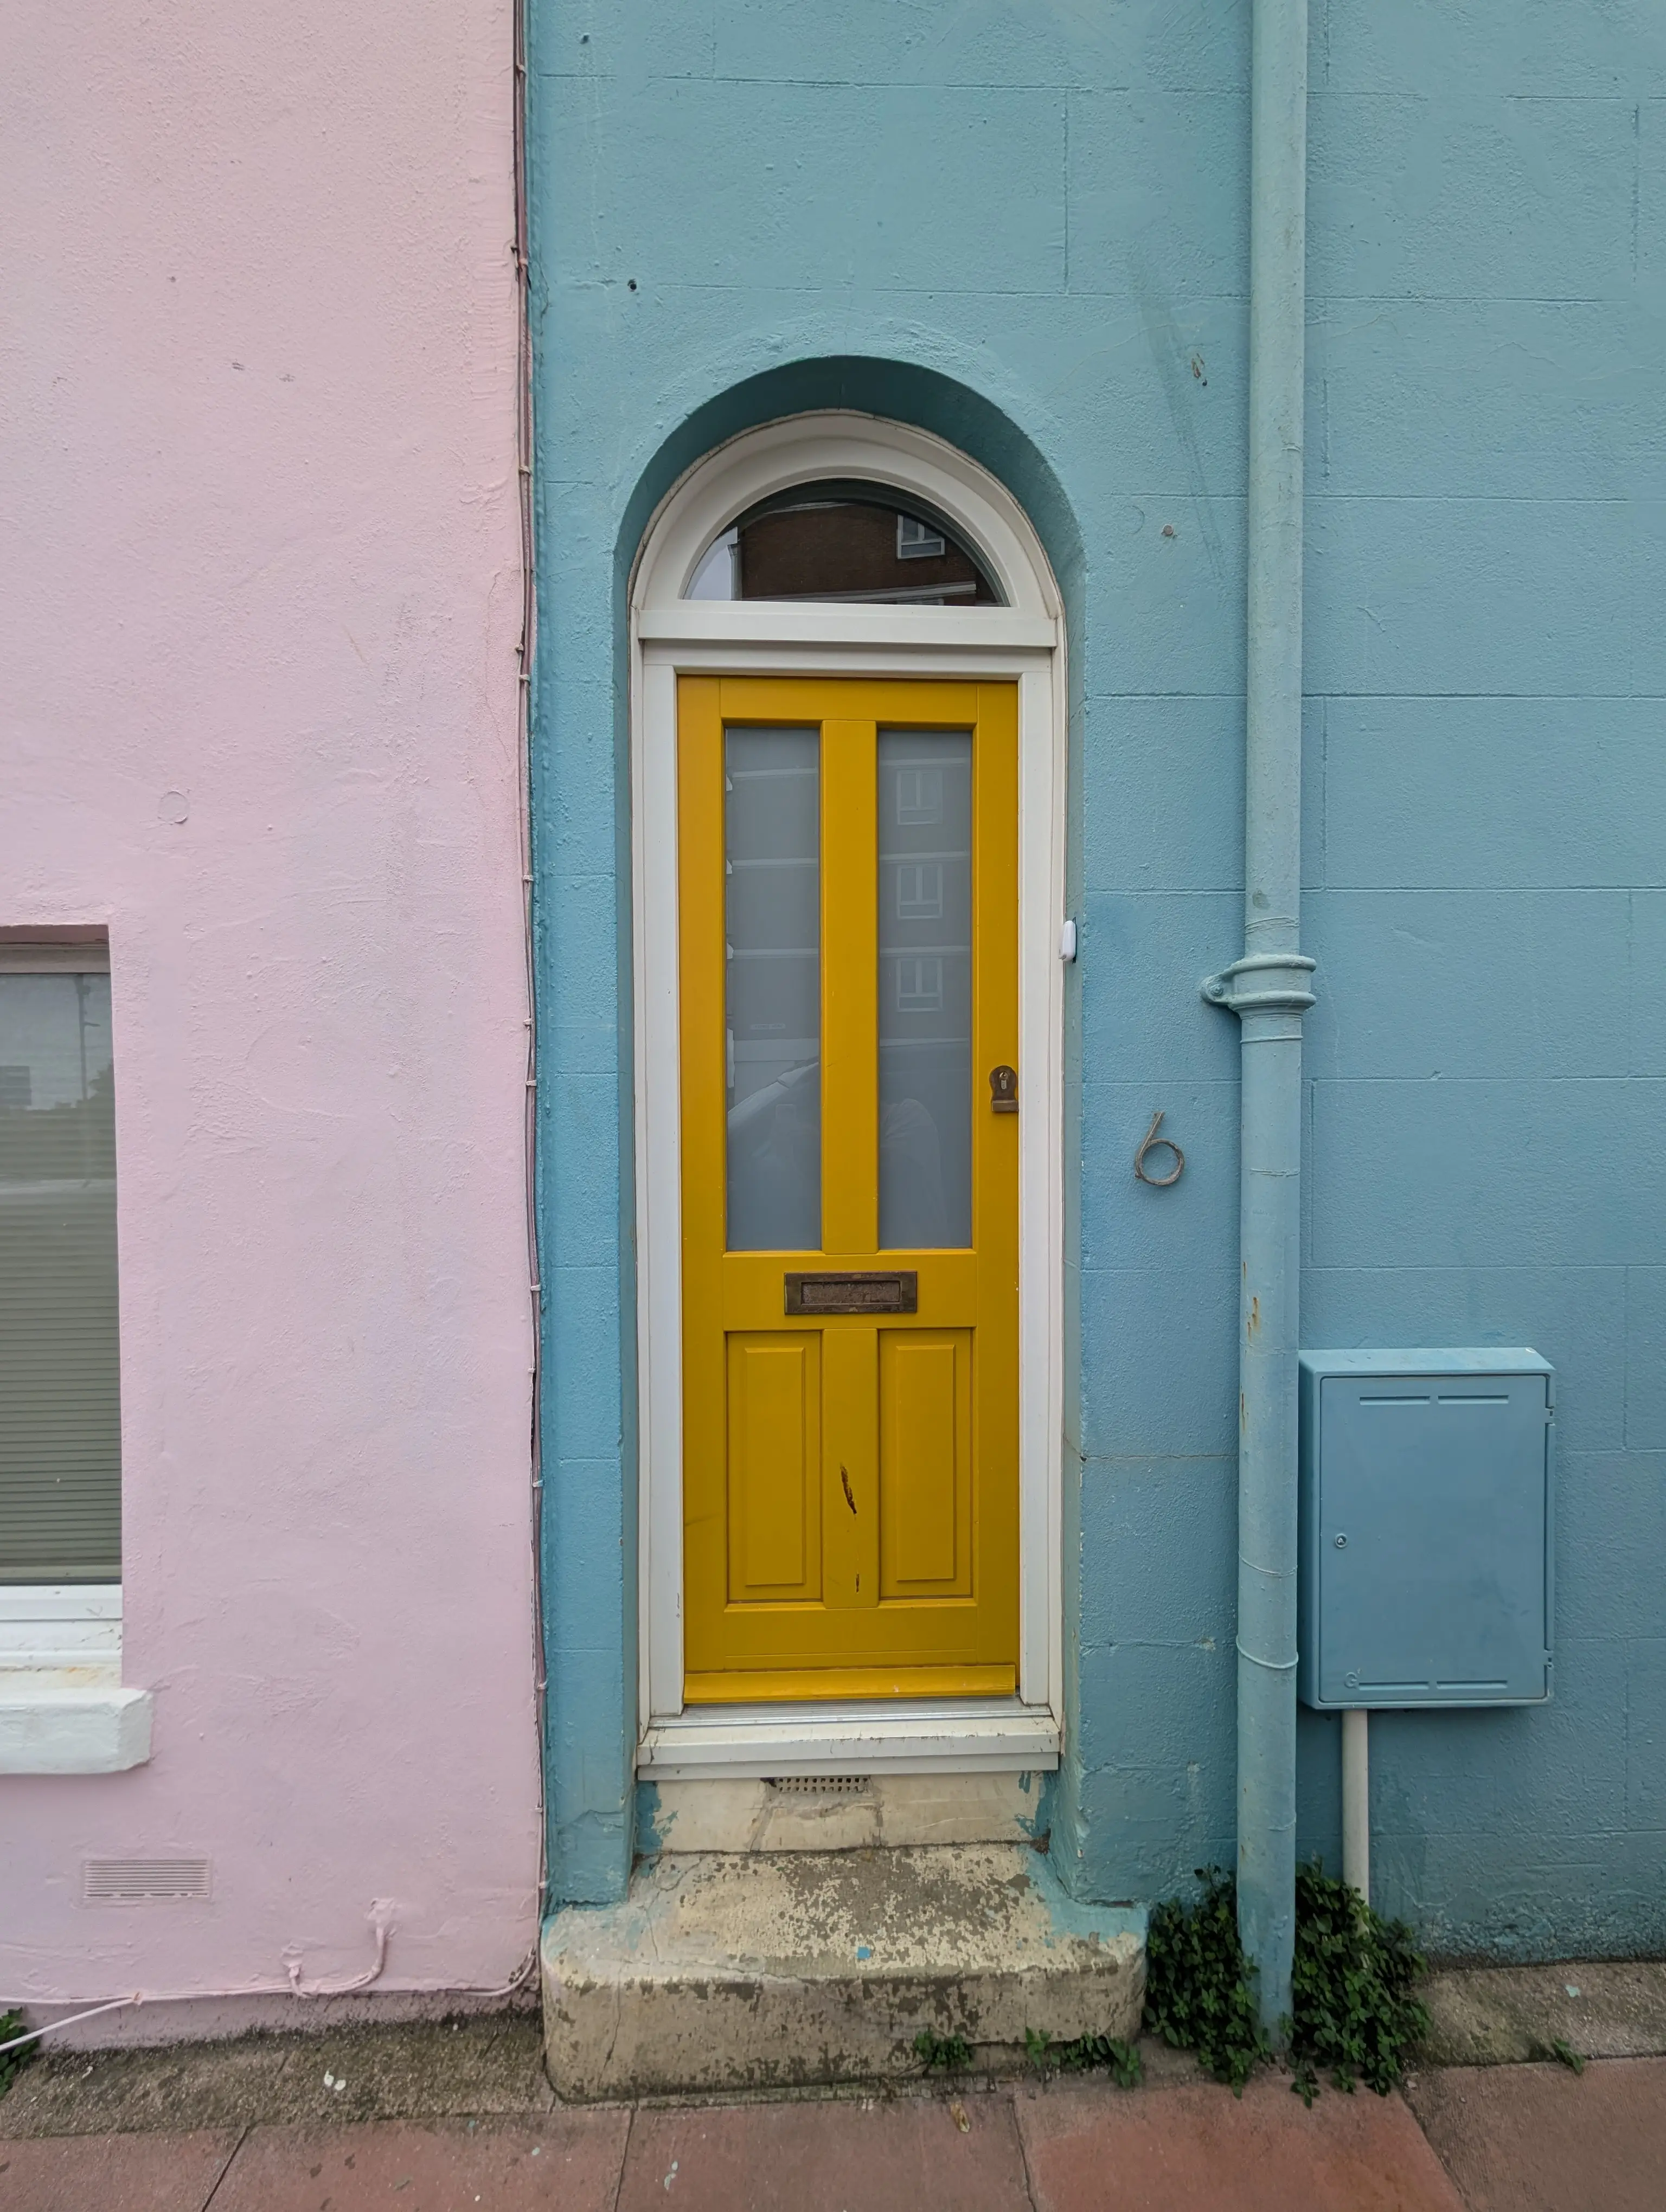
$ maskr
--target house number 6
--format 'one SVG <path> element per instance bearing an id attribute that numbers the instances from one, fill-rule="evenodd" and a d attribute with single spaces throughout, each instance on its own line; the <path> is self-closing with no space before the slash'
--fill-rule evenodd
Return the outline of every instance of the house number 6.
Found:
<path id="1" fill-rule="evenodd" d="M 1154 1188 L 1167 1188 L 1179 1181 L 1185 1164 L 1184 1154 L 1173 1140 L 1160 1137 L 1158 1132 L 1165 1114 L 1159 1109 L 1154 1115 L 1149 1127 L 1134 1158 L 1134 1173 L 1140 1181 Z M 1172 1155 L 1173 1166 L 1167 1174 L 1148 1174 L 1146 1164 L 1147 1157 L 1155 1151 L 1165 1151 Z"/>

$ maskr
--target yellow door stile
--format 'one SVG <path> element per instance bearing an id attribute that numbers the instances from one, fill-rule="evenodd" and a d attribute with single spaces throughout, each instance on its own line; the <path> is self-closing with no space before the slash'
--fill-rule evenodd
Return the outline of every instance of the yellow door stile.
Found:
<path id="1" fill-rule="evenodd" d="M 822 722 L 823 1249 L 854 1265 L 877 1249 L 879 1158 L 877 1008 L 878 912 L 876 839 L 877 724 L 830 717 Z M 879 1596 L 877 1328 L 858 1320 L 827 1323 L 822 1340 L 827 1395 L 824 1461 L 824 1605 L 835 1611 L 873 1608 Z"/>
<path id="2" fill-rule="evenodd" d="M 992 1114 L 987 1094 L 974 1107 L 987 1139 L 977 1152 L 974 1231 L 980 1274 L 978 1312 L 1000 1317 L 1000 1326 L 979 1330 L 975 1455 L 979 1464 L 1012 1468 L 1011 1480 L 980 1483 L 976 1500 L 983 1517 L 982 1551 L 1015 1563 L 1010 1589 L 1010 1636 L 1016 1654 L 1018 1620 L 1016 1567 L 1019 1540 L 1018 1462 L 1018 1139 L 1019 1115 Z M 976 730 L 983 744 L 985 772 L 976 776 L 975 848 L 980 892 L 975 902 L 974 1073 L 980 1080 L 1003 1064 L 1019 1070 L 1018 1098 L 1022 1113 L 1025 1089 L 1018 1048 L 1018 694 L 1015 684 L 979 686 Z"/>
<path id="3" fill-rule="evenodd" d="M 681 1079 L 683 1290 L 687 1319 L 721 1313 L 725 1237 L 724 1187 L 721 1166 L 726 1149 L 723 732 L 717 679 L 684 677 L 678 686 L 679 1048 Z M 702 1439 L 702 1449 L 684 1450 L 684 1591 L 727 1587 L 726 1450 L 714 1441 L 727 1435 L 727 1362 L 721 1342 L 715 1361 L 703 1342 L 698 1357 L 684 1358 L 683 1416 L 685 1438 Z M 692 1351 L 702 1333 L 685 1324 L 685 1342 Z"/>
<path id="4" fill-rule="evenodd" d="M 679 930 L 684 1280 L 684 1690 L 689 1703 L 1013 1694 L 1018 1628 L 1018 1116 L 990 1111 L 989 1069 L 1017 1063 L 1017 700 L 1014 684 L 907 680 L 682 678 L 678 689 Z M 726 1249 L 730 1104 L 738 1074 L 729 999 L 728 732 L 816 733 L 818 863 L 766 858 L 734 864 L 768 870 L 818 865 L 820 1237 L 818 1249 Z M 881 1251 L 880 991 L 923 993 L 918 958 L 906 977 L 887 947 L 887 896 L 894 938 L 907 939 L 900 876 L 882 870 L 880 742 L 886 731 L 897 761 L 915 733 L 970 733 L 970 853 L 927 854 L 941 893 L 942 868 L 964 861 L 970 880 L 970 1243 Z M 915 1310 L 787 1311 L 788 1273 L 915 1279 Z M 948 830 L 915 832 L 921 851 Z"/>
<path id="5" fill-rule="evenodd" d="M 877 1249 L 879 1154 L 877 1006 L 878 983 L 877 723 L 829 719 L 822 723 L 823 1199 L 824 1248 L 830 1254 L 870 1255 Z"/>

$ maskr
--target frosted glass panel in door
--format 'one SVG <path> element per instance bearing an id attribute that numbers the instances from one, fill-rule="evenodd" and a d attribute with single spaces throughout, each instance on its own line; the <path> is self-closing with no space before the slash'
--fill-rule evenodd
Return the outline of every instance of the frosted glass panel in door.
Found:
<path id="1" fill-rule="evenodd" d="M 821 1242 L 819 860 L 819 732 L 813 729 L 730 727 L 725 732 L 727 1150 L 727 1244 L 729 1250 L 818 1249 Z"/>
<path id="2" fill-rule="evenodd" d="M 884 1249 L 966 1247 L 971 1243 L 971 738 L 969 732 L 881 731 L 879 735 L 879 1242 Z"/>

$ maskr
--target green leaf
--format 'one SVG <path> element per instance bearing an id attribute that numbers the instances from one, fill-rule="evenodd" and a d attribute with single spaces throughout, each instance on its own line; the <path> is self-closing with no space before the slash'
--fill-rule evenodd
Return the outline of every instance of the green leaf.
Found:
<path id="1" fill-rule="evenodd" d="M 1335 2087 L 1351 2093 L 1359 2081 L 1383 2096 L 1402 2079 L 1405 2055 L 1426 2034 L 1429 2015 L 1413 1991 L 1426 1968 L 1405 1924 L 1377 1916 L 1351 1887 L 1325 1875 L 1318 1861 L 1298 1871 L 1292 2017 L 1286 2027 L 1295 2091 L 1310 2103 L 1322 2071 L 1329 2071 Z M 1268 2050 L 1237 1928 L 1235 1883 L 1220 1869 L 1197 1869 L 1201 1893 L 1190 1903 L 1171 1899 L 1153 1911 L 1148 1936 L 1146 2026 L 1175 2047 L 1193 2049 L 1209 2072 L 1238 2093 Z"/>

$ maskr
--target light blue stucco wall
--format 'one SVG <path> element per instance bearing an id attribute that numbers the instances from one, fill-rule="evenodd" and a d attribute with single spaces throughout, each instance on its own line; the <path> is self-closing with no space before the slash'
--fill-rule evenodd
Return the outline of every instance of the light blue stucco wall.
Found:
<path id="1" fill-rule="evenodd" d="M 1071 868 L 1083 950 L 1069 982 L 1071 1470 L 1066 1511 L 1070 1748 L 1055 1797 L 1054 1858 L 1079 1894 L 1150 1900 L 1231 1854 L 1237 1034 L 1195 991 L 1241 943 L 1248 7 L 1226 0 L 532 0 L 531 98 L 540 611 L 535 742 L 551 1894 L 612 1897 L 628 1872 L 635 1648 L 623 578 L 654 501 L 716 437 L 795 407 L 847 403 L 916 419 L 975 452 L 1029 504 L 1066 586 L 1073 659 Z M 1321 965 L 1309 1030 L 1304 1341 L 1532 1343 L 1559 1369 L 1558 1698 L 1547 1710 L 1373 1722 L 1378 1894 L 1442 1948 L 1521 1953 L 1666 1947 L 1666 17 L 1654 0 L 1314 0 L 1304 941 Z M 1303 1717 L 1302 1848 L 1338 1855 L 1337 1723 Z M 1131 1153 L 1158 1106 L 1189 1159 L 1173 1191 L 1134 1183 Z"/>

